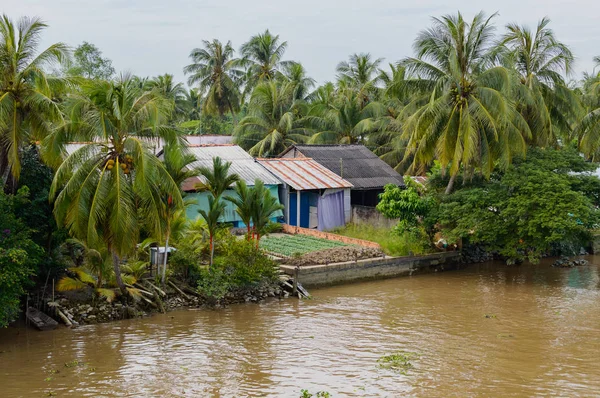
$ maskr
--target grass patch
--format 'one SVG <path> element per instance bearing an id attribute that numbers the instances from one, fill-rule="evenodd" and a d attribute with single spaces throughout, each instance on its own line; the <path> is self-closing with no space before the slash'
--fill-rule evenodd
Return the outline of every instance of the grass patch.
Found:
<path id="1" fill-rule="evenodd" d="M 340 235 L 366 240 L 378 243 L 386 254 L 392 256 L 404 256 L 412 254 L 424 254 L 431 251 L 428 242 L 410 233 L 405 233 L 399 236 L 393 229 L 372 226 L 367 224 L 349 224 L 342 228 L 334 230 L 333 232 Z"/>

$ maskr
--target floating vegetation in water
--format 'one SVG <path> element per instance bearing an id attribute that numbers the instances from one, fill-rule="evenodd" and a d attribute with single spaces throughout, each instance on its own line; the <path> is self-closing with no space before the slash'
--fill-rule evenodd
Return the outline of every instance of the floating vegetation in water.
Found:
<path id="1" fill-rule="evenodd" d="M 315 394 L 310 393 L 308 390 L 302 388 L 300 398 L 313 398 L 311 397 L 320 398 L 331 398 L 331 394 L 328 392 L 324 391 L 320 391 Z"/>
<path id="2" fill-rule="evenodd" d="M 43 380 L 46 382 L 48 382 L 53 380 L 53 377 L 48 377 Z"/>
<path id="3" fill-rule="evenodd" d="M 495 319 L 497 318 L 495 314 L 485 314 L 484 317 L 488 319 Z"/>
<path id="4" fill-rule="evenodd" d="M 56 392 L 52 391 L 50 391 L 46 393 L 47 398 L 48 397 L 52 397 L 57 396 Z"/>
<path id="5" fill-rule="evenodd" d="M 406 375 L 408 371 L 414 367 L 410 360 L 419 359 L 419 354 L 411 352 L 399 352 L 397 353 L 383 356 L 377 360 L 379 368 L 384 369 L 390 370 L 401 374 Z"/>
<path id="6" fill-rule="evenodd" d="M 68 362 L 63 365 L 68 368 L 85 365 L 84 363 L 77 360 L 73 360 L 73 361 Z"/>
<path id="7" fill-rule="evenodd" d="M 49 374 L 56 374 L 60 373 L 60 370 L 56 369 L 51 369 L 46 372 Z"/>
<path id="8" fill-rule="evenodd" d="M 496 336 L 499 338 L 512 338 L 515 336 L 509 333 L 500 333 Z"/>

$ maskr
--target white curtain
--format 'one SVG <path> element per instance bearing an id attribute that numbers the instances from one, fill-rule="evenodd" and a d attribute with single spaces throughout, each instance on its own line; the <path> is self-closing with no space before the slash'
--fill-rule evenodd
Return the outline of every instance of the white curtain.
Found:
<path id="1" fill-rule="evenodd" d="M 344 190 L 319 197 L 317 210 L 318 214 L 318 230 L 324 231 L 331 230 L 337 227 L 344 226 L 345 224 L 344 209 Z"/>

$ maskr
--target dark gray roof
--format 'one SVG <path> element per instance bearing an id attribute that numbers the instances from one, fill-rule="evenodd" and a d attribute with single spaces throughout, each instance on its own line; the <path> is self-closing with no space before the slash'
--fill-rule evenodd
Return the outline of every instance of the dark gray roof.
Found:
<path id="1" fill-rule="evenodd" d="M 290 147 L 281 155 L 284 157 L 299 157 L 303 156 L 311 158 L 351 183 L 355 187 L 352 189 L 374 189 L 381 188 L 388 184 L 394 184 L 400 186 L 404 186 L 403 177 L 390 166 L 363 145 L 302 145 L 298 144 Z"/>

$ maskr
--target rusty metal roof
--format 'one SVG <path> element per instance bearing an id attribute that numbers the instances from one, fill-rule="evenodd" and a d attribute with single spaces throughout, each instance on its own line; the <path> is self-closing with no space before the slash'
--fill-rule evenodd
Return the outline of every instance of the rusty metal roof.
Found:
<path id="1" fill-rule="evenodd" d="M 313 145 L 295 144 L 288 148 L 281 156 L 286 158 L 306 156 L 313 159 L 333 172 L 341 176 L 354 185 L 354 189 L 380 189 L 389 184 L 404 186 L 403 177 L 391 167 L 366 147 L 362 145 Z"/>
<path id="2" fill-rule="evenodd" d="M 352 184 L 310 158 L 270 158 L 268 159 L 257 159 L 258 162 L 282 181 L 289 185 L 296 190 L 306 190 L 336 188 L 352 188 Z"/>

